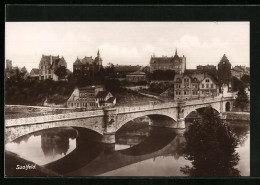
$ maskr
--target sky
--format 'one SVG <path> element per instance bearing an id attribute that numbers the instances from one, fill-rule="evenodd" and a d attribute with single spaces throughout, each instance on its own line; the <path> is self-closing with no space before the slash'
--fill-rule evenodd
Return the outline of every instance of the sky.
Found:
<path id="1" fill-rule="evenodd" d="M 98 49 L 103 60 L 103 65 L 110 63 L 122 65 L 149 65 L 151 55 L 160 56 L 173 56 L 177 47 L 178 55 L 186 57 L 186 67 L 193 70 L 198 65 L 217 65 L 225 53 L 232 66 L 239 65 L 250 66 L 250 58 L 249 54 L 250 48 L 250 26 L 249 22 L 6 22 L 5 33 L 5 58 L 12 60 L 13 66 L 21 67 L 25 66 L 29 72 L 33 68 L 38 68 L 42 54 L 47 55 L 58 55 L 64 57 L 71 71 L 73 68 L 73 62 L 79 57 L 91 56 L 95 59 Z"/>

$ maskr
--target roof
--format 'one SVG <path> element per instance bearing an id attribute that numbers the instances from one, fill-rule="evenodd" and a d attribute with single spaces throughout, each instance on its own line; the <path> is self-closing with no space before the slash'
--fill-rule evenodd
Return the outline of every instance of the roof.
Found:
<path id="1" fill-rule="evenodd" d="M 30 73 L 34 72 L 32 73 L 36 74 L 39 74 L 39 69 L 37 68 L 33 68 Z"/>
<path id="2" fill-rule="evenodd" d="M 97 95 L 96 94 L 96 98 L 105 98 L 109 93 L 109 91 L 99 91 Z"/>
<path id="3" fill-rule="evenodd" d="M 93 86 L 95 85 L 91 86 L 87 86 L 79 88 L 80 90 L 91 89 L 99 88 L 103 88 L 103 86 L 99 85 Z"/>
<path id="4" fill-rule="evenodd" d="M 80 59 L 78 57 L 75 62 L 74 61 L 73 65 L 82 65 L 82 63 Z"/>
<path id="5" fill-rule="evenodd" d="M 82 65 L 83 64 L 88 64 L 86 63 L 91 64 L 93 63 L 93 61 L 92 57 L 86 57 L 86 56 L 82 59 L 81 60 Z"/>
<path id="6" fill-rule="evenodd" d="M 86 56 L 82 59 L 77 58 L 75 62 L 74 61 L 73 65 L 82 65 L 89 64 L 93 64 L 94 60 L 93 61 L 92 56 L 90 57 L 86 57 Z"/>
<path id="7" fill-rule="evenodd" d="M 41 61 L 39 62 L 46 62 L 50 63 L 51 62 L 51 58 L 53 62 L 54 61 L 58 59 L 59 59 L 59 54 L 58 56 L 46 55 L 42 55 Z"/>
<path id="8" fill-rule="evenodd" d="M 219 64 L 223 62 L 227 62 L 229 65 L 230 63 L 228 59 L 225 54 L 224 54 L 222 58 L 219 63 Z"/>
<path id="9" fill-rule="evenodd" d="M 204 79 L 208 77 L 211 78 L 212 81 L 216 84 L 218 84 L 218 80 L 212 75 L 211 74 L 207 74 Z"/>
<path id="10" fill-rule="evenodd" d="M 105 102 L 108 103 L 113 103 L 116 98 L 117 97 L 111 97 Z"/>
<path id="11" fill-rule="evenodd" d="M 133 72 L 137 71 L 142 67 L 140 66 L 133 66 L 129 65 L 131 66 L 121 65 L 118 65 L 114 66 L 115 73 L 116 72 Z"/>
<path id="12" fill-rule="evenodd" d="M 128 74 L 129 75 L 145 75 L 145 72 L 142 72 L 138 70 L 139 71 L 136 71 L 132 73 Z"/>

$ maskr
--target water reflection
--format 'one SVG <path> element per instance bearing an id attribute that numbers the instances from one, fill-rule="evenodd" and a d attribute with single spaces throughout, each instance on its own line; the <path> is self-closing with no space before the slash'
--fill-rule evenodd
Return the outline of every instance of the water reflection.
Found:
<path id="1" fill-rule="evenodd" d="M 6 150 L 16 153 L 21 157 L 36 163 L 37 164 L 42 165 L 59 159 L 63 157 L 72 151 L 76 148 L 76 138 L 78 133 L 75 129 L 67 127 L 62 128 L 57 128 L 44 130 L 23 136 L 17 139 L 10 143 L 6 144 Z"/>
<path id="2" fill-rule="evenodd" d="M 41 139 L 41 147 L 45 157 L 50 157 L 55 158 L 55 156 L 60 155 L 66 155 L 70 147 L 69 144 L 69 139 L 76 139 L 77 133 L 75 130 L 69 129 L 60 129 L 58 130 L 51 130 L 47 132 L 40 133 Z"/>

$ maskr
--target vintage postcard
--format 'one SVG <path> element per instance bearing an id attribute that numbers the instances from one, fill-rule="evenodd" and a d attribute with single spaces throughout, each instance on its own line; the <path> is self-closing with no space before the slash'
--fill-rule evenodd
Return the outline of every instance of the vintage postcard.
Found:
<path id="1" fill-rule="evenodd" d="M 115 22 L 97 22 L 93 21 L 69 22 L 57 21 L 53 22 L 5 22 L 5 177 L 33 177 L 62 176 L 66 177 L 91 176 L 171 176 L 221 177 L 250 176 L 250 26 L 250 22 L 152 22 Z"/>

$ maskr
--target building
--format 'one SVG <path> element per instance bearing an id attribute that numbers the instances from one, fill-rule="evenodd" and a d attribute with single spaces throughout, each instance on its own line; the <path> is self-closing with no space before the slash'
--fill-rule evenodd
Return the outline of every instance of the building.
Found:
<path id="1" fill-rule="evenodd" d="M 152 72 L 158 70 L 164 70 L 162 71 L 169 70 L 174 70 L 177 74 L 181 74 L 185 72 L 186 68 L 186 58 L 183 54 L 183 57 L 179 57 L 177 53 L 177 48 L 175 54 L 175 55 L 171 57 L 164 56 L 160 57 L 155 57 L 155 55 L 151 56 L 150 63 L 150 72 Z"/>
<path id="2" fill-rule="evenodd" d="M 12 61 L 8 59 L 6 59 L 6 71 L 11 71 L 13 67 L 12 66 Z"/>
<path id="3" fill-rule="evenodd" d="M 147 73 L 151 72 L 150 71 L 150 66 L 143 66 L 145 67 L 141 67 L 141 71 Z"/>
<path id="4" fill-rule="evenodd" d="M 42 55 L 42 57 L 39 66 L 39 80 L 42 80 L 51 79 L 55 81 L 59 80 L 57 75 L 55 73 L 58 68 L 62 66 L 65 66 L 63 67 L 67 68 L 67 64 L 63 56 L 60 58 L 58 54 L 58 56 L 46 55 Z"/>
<path id="5" fill-rule="evenodd" d="M 30 73 L 29 76 L 32 78 L 39 78 L 39 69 L 37 68 L 33 68 Z"/>
<path id="6" fill-rule="evenodd" d="M 92 109 L 96 109 L 104 107 L 110 107 L 115 105 L 116 103 L 116 99 L 110 92 L 105 90 L 103 86 L 89 86 L 81 88 L 76 88 L 67 101 L 67 107 L 81 108 Z"/>
<path id="7" fill-rule="evenodd" d="M 120 79 L 125 79 L 127 75 L 140 70 L 142 66 L 136 65 L 138 66 L 124 65 L 115 65 L 114 68 L 114 77 Z"/>
<path id="8" fill-rule="evenodd" d="M 231 89 L 231 64 L 225 54 L 224 54 L 222 58 L 218 64 L 218 79 L 220 88 L 223 84 L 227 84 L 229 88 L 229 92 Z"/>
<path id="9" fill-rule="evenodd" d="M 216 66 L 212 65 L 204 65 L 206 66 L 199 65 L 198 67 L 197 65 L 197 70 L 206 71 L 217 71 Z"/>
<path id="10" fill-rule="evenodd" d="M 174 80 L 174 100 L 181 100 L 194 99 L 206 97 L 214 97 L 219 95 L 219 89 L 217 79 L 211 74 L 203 71 L 191 70 L 185 70 L 187 71 L 183 74 L 176 74 Z"/>
<path id="11" fill-rule="evenodd" d="M 146 76 L 145 72 L 137 71 L 126 75 L 126 81 L 131 82 L 137 83 L 138 82 L 142 82 L 146 81 Z"/>
<path id="12" fill-rule="evenodd" d="M 25 66 L 20 69 L 19 67 L 15 66 L 13 68 L 12 64 L 12 61 L 8 59 L 6 61 L 5 76 L 6 79 L 12 77 L 27 79 L 27 77 L 29 76 L 29 72 L 28 74 L 26 67 L 25 69 Z"/>
<path id="13" fill-rule="evenodd" d="M 232 76 L 237 77 L 239 79 L 240 79 L 245 75 L 250 75 L 250 68 L 245 66 L 236 66 L 232 68 L 231 71 Z"/>
<path id="14" fill-rule="evenodd" d="M 73 64 L 73 74 L 75 78 L 79 78 L 86 77 L 93 75 L 100 71 L 102 67 L 102 58 L 100 57 L 100 53 L 98 49 L 97 56 L 94 60 L 91 55 L 91 57 L 86 57 L 86 56 L 82 59 L 77 58 L 75 62 Z"/>

